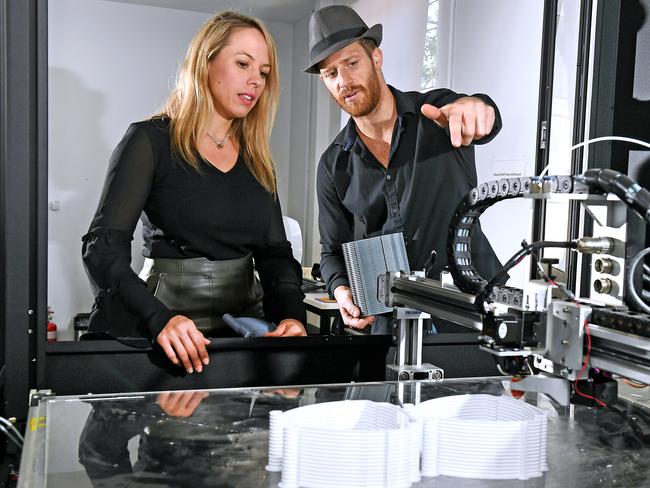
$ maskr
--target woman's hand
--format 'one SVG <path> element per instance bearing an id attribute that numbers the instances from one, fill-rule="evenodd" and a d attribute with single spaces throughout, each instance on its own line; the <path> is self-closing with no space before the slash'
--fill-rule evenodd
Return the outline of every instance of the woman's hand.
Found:
<path id="1" fill-rule="evenodd" d="M 202 400 L 208 396 L 208 392 L 204 391 L 179 391 L 174 392 L 163 392 L 158 395 L 156 401 L 162 410 L 168 415 L 178 417 L 186 417 L 191 416 L 202 401 Z"/>
<path id="2" fill-rule="evenodd" d="M 266 337 L 278 337 L 301 336 L 306 336 L 307 334 L 304 327 L 302 323 L 297 320 L 293 319 L 285 319 L 280 322 L 275 330 L 264 335 Z"/>
<path id="3" fill-rule="evenodd" d="M 162 348 L 170 360 L 177 365 L 182 364 L 185 369 L 188 373 L 198 372 L 202 372 L 202 364 L 205 365 L 209 364 L 209 357 L 205 346 L 210 343 L 198 329 L 192 320 L 182 315 L 176 315 L 170 319 L 157 337 L 156 341 Z"/>
<path id="4" fill-rule="evenodd" d="M 264 396 L 278 396 L 289 399 L 298 398 L 302 392 L 302 390 L 298 388 L 281 388 L 283 389 L 262 390 L 261 393 Z"/>

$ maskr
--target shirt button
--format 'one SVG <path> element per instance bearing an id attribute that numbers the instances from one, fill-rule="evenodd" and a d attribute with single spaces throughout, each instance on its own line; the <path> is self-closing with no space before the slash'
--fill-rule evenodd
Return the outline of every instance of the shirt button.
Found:
<path id="1" fill-rule="evenodd" d="M 397 208 L 393 208 L 392 212 L 394 213 L 392 214 L 397 214 L 398 210 Z"/>
<path id="2" fill-rule="evenodd" d="M 391 179 L 391 175 L 389 173 L 387 176 L 386 174 L 386 179 L 389 180 Z"/>

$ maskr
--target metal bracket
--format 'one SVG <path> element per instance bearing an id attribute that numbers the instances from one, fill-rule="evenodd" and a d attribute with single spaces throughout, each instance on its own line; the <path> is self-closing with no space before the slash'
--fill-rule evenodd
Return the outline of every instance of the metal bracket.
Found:
<path id="1" fill-rule="evenodd" d="M 394 337 L 397 343 L 397 361 L 395 365 L 386 365 L 386 379 L 390 381 L 441 381 L 444 377 L 444 371 L 440 368 L 429 363 L 422 363 L 422 332 L 424 319 L 430 318 L 430 314 L 407 308 L 398 307 L 393 310 L 393 318 L 397 320 L 395 326 L 396 330 Z"/>
<path id="2" fill-rule="evenodd" d="M 543 393 L 551 397 L 562 406 L 566 407 L 570 405 L 570 385 L 569 381 L 562 378 L 557 378 L 539 374 L 532 376 L 527 376 L 516 382 L 511 383 L 511 389 L 528 392 Z"/>
<path id="3" fill-rule="evenodd" d="M 560 369 L 560 376 L 569 379 L 574 379 L 577 372 L 582 368 L 583 362 L 584 334 L 584 326 L 591 314 L 591 307 L 564 301 L 552 301 L 547 314 L 547 330 L 546 343 L 547 351 L 544 356 Z"/>
<path id="4" fill-rule="evenodd" d="M 582 206 L 599 225 L 608 227 L 619 228 L 627 222 L 627 206 L 625 202 L 615 197 L 611 198 L 599 198 L 601 199 L 591 198 L 581 202 Z"/>
<path id="5" fill-rule="evenodd" d="M 46 398 L 56 396 L 52 390 L 46 389 L 38 390 L 32 389 L 29 393 L 29 407 L 37 407 L 41 400 Z"/>
<path id="6" fill-rule="evenodd" d="M 429 363 L 424 363 L 420 365 L 405 365 L 401 366 L 395 365 L 387 365 L 386 370 L 386 381 L 440 381 L 444 379 L 444 370 Z"/>

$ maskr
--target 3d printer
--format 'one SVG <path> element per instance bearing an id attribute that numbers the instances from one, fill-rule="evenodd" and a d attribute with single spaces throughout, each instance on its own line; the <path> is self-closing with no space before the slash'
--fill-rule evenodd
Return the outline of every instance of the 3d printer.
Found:
<path id="1" fill-rule="evenodd" d="M 402 272 L 388 273 L 380 278 L 379 297 L 387 306 L 411 308 L 480 330 L 481 348 L 497 357 L 503 373 L 521 377 L 517 389 L 548 393 L 562 405 L 568 405 L 572 398 L 604 404 L 616 398 L 615 381 L 609 379 L 612 373 L 636 382 L 650 383 L 650 319 L 649 292 L 643 289 L 643 282 L 650 282 L 650 267 L 643 263 L 643 258 L 650 253 L 650 248 L 644 249 L 622 266 L 625 244 L 614 237 L 584 237 L 569 241 L 522 242 L 522 248 L 506 263 L 498 274 L 488 280 L 479 275 L 472 262 L 471 247 L 472 226 L 487 208 L 501 201 L 516 198 L 550 199 L 566 198 L 580 201 L 588 209 L 597 207 L 599 216 L 611 228 L 623 226 L 627 207 L 635 210 L 646 222 L 650 222 L 650 192 L 622 173 L 607 169 L 594 169 L 577 176 L 551 176 L 501 179 L 484 183 L 473 189 L 458 206 L 449 229 L 448 247 L 449 277 L 444 272 L 440 281 Z M 579 253 L 600 255 L 593 265 L 599 274 L 593 285 L 598 295 L 610 292 L 624 299 L 609 304 L 576 297 L 566 286 L 555 281 L 550 269 L 554 261 L 537 258 L 539 250 L 552 247 L 569 249 Z M 522 289 L 498 285 L 507 272 L 529 255 L 535 260 L 540 278 L 527 282 Z M 623 290 L 617 281 L 624 277 Z"/>

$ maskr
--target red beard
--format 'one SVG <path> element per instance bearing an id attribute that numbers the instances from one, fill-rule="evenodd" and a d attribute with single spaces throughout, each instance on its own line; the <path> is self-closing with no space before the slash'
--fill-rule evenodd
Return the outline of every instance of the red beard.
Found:
<path id="1" fill-rule="evenodd" d="M 336 97 L 333 97 L 339 106 L 346 112 L 353 117 L 362 117 L 367 115 L 373 111 L 378 105 L 380 96 L 379 82 L 377 74 L 373 73 L 374 74 L 369 81 L 368 86 L 356 85 L 350 87 Z M 345 100 L 346 95 L 356 92 L 356 98 L 352 103 Z"/>

